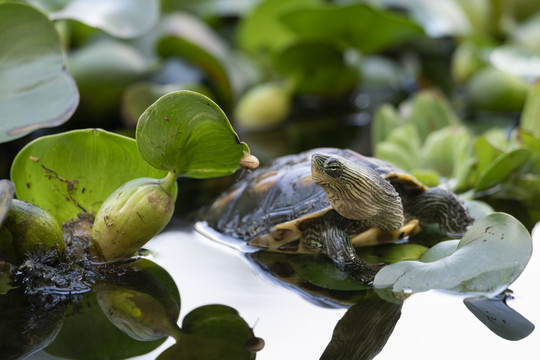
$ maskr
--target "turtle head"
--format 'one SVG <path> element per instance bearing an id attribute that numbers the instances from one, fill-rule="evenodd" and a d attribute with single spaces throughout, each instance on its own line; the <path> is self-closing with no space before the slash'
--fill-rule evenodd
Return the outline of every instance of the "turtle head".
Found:
<path id="1" fill-rule="evenodd" d="M 313 181 L 323 188 L 333 208 L 344 217 L 354 220 L 364 220 L 370 225 L 386 230 L 393 230 L 402 226 L 404 221 L 402 204 L 399 195 L 392 185 L 374 170 L 370 167 L 364 166 L 341 156 L 317 153 L 311 156 L 311 170 Z"/>

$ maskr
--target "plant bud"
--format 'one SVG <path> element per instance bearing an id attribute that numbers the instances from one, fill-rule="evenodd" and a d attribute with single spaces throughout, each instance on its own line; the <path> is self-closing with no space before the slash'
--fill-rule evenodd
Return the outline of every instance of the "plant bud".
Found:
<path id="1" fill-rule="evenodd" d="M 12 239 L 14 252 L 20 262 L 23 258 L 26 252 L 35 252 L 39 247 L 43 250 L 57 248 L 59 252 L 65 251 L 65 245 L 61 227 L 53 216 L 43 209 L 30 203 L 14 199 L 11 204 L 9 211 L 2 225 L 9 231 Z"/>
<path id="2" fill-rule="evenodd" d="M 92 239 L 99 253 L 105 260 L 110 261 L 130 257 L 148 241 L 167 225 L 174 211 L 174 200 L 171 194 L 161 187 L 159 180 L 148 178 L 138 178 L 125 183 L 112 193 L 102 204 L 95 217 L 95 221 L 92 228 Z"/>
<path id="3" fill-rule="evenodd" d="M 283 123 L 291 111 L 291 96 L 288 91 L 286 85 L 279 83 L 266 83 L 255 86 L 246 92 L 239 101 L 236 110 L 236 120 L 238 125 L 245 129 L 252 130 L 271 128 Z"/>

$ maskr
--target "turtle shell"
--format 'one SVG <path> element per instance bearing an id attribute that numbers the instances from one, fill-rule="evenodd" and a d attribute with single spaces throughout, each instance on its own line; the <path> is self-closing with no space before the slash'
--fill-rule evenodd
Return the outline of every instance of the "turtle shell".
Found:
<path id="1" fill-rule="evenodd" d="M 330 211 L 332 208 L 322 187 L 314 183 L 311 176 L 311 156 L 315 153 L 335 154 L 372 168 L 393 184 L 399 192 L 419 193 L 428 189 L 411 175 L 387 162 L 358 154 L 352 150 L 331 148 L 317 148 L 295 155 L 290 155 L 278 158 L 265 166 L 245 173 L 243 177 L 213 203 L 206 213 L 205 218 L 209 226 L 224 234 L 248 241 L 257 246 L 272 248 L 269 244 L 276 240 L 282 244 L 298 239 L 303 229 L 310 222 Z"/>

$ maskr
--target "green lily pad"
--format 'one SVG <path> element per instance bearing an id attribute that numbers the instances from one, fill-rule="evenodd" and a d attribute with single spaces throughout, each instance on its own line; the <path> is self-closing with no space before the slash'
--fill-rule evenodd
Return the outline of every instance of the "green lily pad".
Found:
<path id="1" fill-rule="evenodd" d="M 12 182 L 8 180 L 0 180 L 0 226 L 4 219 L 10 208 L 10 206 L 14 196 L 14 186 Z"/>
<path id="2" fill-rule="evenodd" d="M 508 287 L 522 272 L 529 260 L 532 252 L 532 239 L 525 227 L 513 217 L 504 213 L 493 213 L 477 221 L 466 233 L 456 246 L 456 241 L 443 242 L 435 246 L 424 254 L 420 261 L 405 261 L 390 265 L 380 270 L 374 281 L 375 288 L 390 288 L 395 292 L 401 292 L 406 291 L 419 292 L 435 289 L 442 289 L 461 294 L 479 294 L 487 296 L 494 296 Z"/>
<path id="3" fill-rule="evenodd" d="M 480 191 L 488 189 L 498 184 L 499 184 L 512 174 L 529 160 L 531 154 L 527 149 L 519 148 L 504 153 L 499 156 L 487 167 L 485 171 L 481 173 L 474 186 L 475 191 Z"/>
<path id="4" fill-rule="evenodd" d="M 329 6 L 325 5 L 317 8 L 309 8 L 299 9 L 284 14 L 281 19 L 285 24 L 297 34 L 307 38 L 324 40 L 337 45 L 344 49 L 352 46 L 365 53 L 374 53 L 414 38 L 424 34 L 422 28 L 405 17 L 388 12 L 379 10 L 364 4 L 354 4 L 341 6 Z"/>
<path id="5" fill-rule="evenodd" d="M 0 62 L 0 143 L 21 137 L 39 128 L 50 127 L 61 125 L 69 119 L 77 107 L 79 100 L 79 96 L 76 85 L 69 73 L 65 70 L 64 57 L 59 36 L 54 26 L 44 14 L 29 5 L 18 3 L 1 3 L 0 8 L 0 46 L 2 54 Z"/>
<path id="6" fill-rule="evenodd" d="M 381 262 L 393 263 L 406 260 L 416 260 L 420 258 L 428 249 L 428 248 L 422 245 L 416 244 L 411 244 L 408 243 L 404 244 L 390 244 L 377 247 L 373 248 L 373 253 L 379 258 Z"/>
<path id="7" fill-rule="evenodd" d="M 27 201 L 39 206 L 55 217 L 60 224 L 75 217 L 84 211 L 95 214 L 103 201 L 121 185 L 130 180 L 141 177 L 164 178 L 168 172 L 156 170 L 144 162 L 137 150 L 136 144 L 133 139 L 96 129 L 78 130 L 36 139 L 21 150 L 14 160 L 11 171 L 11 178 L 15 185 L 16 194 L 19 199 Z"/>
<path id="8" fill-rule="evenodd" d="M 250 360 L 255 358 L 255 354 L 251 349 L 250 344 L 260 339 L 254 337 L 250 327 L 234 308 L 223 305 L 207 305 L 195 309 L 185 316 L 182 325 L 182 334 L 175 345 L 168 349 L 157 358 L 161 360 L 167 359 L 184 360 L 234 360 Z"/>
<path id="9" fill-rule="evenodd" d="M 298 256 L 289 259 L 289 261 L 295 271 L 299 274 L 301 278 L 306 280 L 315 285 L 324 288 L 338 290 L 364 290 L 369 288 L 368 286 L 359 282 L 350 276 L 341 271 L 325 256 L 316 256 L 306 255 L 304 256 Z"/>
<path id="10" fill-rule="evenodd" d="M 132 38 L 140 36 L 149 31 L 158 21 L 160 9 L 160 4 L 158 0 L 72 0 L 61 10 L 51 14 L 51 18 L 56 19 L 72 19 L 100 29 L 116 37 L 125 38 Z"/>
<path id="11" fill-rule="evenodd" d="M 203 95 L 189 91 L 180 91 L 165 95 L 159 99 L 142 114 L 139 120 L 136 133 L 137 145 L 140 153 L 147 163 L 156 168 L 173 172 L 180 176 L 199 178 L 204 178 L 228 175 L 239 169 L 238 161 L 250 152 L 248 146 L 240 141 L 222 110 L 211 100 Z"/>

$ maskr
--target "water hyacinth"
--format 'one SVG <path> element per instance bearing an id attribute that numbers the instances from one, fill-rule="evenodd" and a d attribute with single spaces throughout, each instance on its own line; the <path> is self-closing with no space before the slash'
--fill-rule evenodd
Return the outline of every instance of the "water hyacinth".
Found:
<path id="1" fill-rule="evenodd" d="M 163 188 L 159 180 L 150 178 L 140 178 L 129 181 L 121 186 L 106 199 L 96 214 L 91 236 L 98 252 L 105 260 L 112 261 L 132 256 L 137 250 L 165 227 L 174 213 L 174 200 L 171 194 Z"/>

